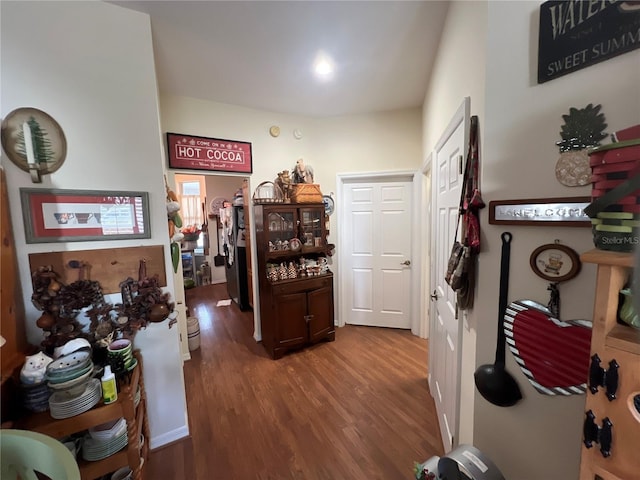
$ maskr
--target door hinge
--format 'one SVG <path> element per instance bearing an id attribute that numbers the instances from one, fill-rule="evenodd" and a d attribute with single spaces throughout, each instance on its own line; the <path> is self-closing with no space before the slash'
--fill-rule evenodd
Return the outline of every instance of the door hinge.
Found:
<path id="1" fill-rule="evenodd" d="M 459 155 L 458 158 L 459 174 L 463 174 L 463 156 L 461 155 Z"/>

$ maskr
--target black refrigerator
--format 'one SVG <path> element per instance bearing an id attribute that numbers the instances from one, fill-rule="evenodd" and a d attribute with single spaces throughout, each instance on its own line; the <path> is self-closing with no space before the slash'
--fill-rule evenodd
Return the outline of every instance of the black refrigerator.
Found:
<path id="1" fill-rule="evenodd" d="M 244 207 L 235 205 L 223 209 L 222 224 L 223 249 L 225 258 L 225 269 L 227 288 L 229 296 L 239 307 L 242 310 L 249 310 L 248 280 L 247 269 L 244 211 Z"/>

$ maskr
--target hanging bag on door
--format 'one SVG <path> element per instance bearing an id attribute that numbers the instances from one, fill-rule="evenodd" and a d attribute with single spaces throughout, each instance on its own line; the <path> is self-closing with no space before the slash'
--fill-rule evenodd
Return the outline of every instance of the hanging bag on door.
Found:
<path id="1" fill-rule="evenodd" d="M 462 205 L 463 213 L 463 233 L 465 240 L 465 245 L 469 246 L 474 254 L 480 253 L 481 237 L 479 215 L 479 210 L 485 207 L 485 203 L 482 198 L 478 183 L 479 169 L 478 146 L 478 116 L 473 116 L 470 120 L 470 130 L 469 147 L 465 169 L 465 176 L 462 195 L 463 197 Z"/>
<path id="2" fill-rule="evenodd" d="M 477 255 L 480 250 L 480 233 L 479 210 L 486 205 L 482 199 L 478 185 L 478 149 L 477 132 L 478 120 L 477 116 L 471 117 L 469 150 L 466 160 L 453 247 L 449 258 L 445 280 L 456 293 L 458 308 L 463 309 L 472 308 L 474 298 Z M 462 226 L 461 240 L 457 241 L 458 231 L 461 222 Z"/>
<path id="3" fill-rule="evenodd" d="M 450 285 L 453 290 L 457 290 L 462 284 L 462 278 L 464 251 L 464 247 L 459 241 L 455 241 L 451 251 L 445 276 L 445 281 Z"/>

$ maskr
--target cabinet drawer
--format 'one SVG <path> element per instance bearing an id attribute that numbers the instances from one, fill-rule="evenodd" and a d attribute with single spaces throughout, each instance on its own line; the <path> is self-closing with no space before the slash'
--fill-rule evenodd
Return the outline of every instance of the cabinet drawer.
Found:
<path id="1" fill-rule="evenodd" d="M 333 276 L 331 275 L 324 275 L 322 276 L 305 278 L 288 281 L 284 281 L 280 284 L 277 284 L 272 287 L 274 295 L 288 294 L 292 293 L 303 292 L 317 289 L 332 286 Z"/>

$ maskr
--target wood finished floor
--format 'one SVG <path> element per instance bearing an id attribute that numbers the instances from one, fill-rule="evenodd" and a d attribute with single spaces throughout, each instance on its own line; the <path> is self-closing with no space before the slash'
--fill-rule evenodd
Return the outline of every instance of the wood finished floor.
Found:
<path id="1" fill-rule="evenodd" d="M 336 340 L 292 353 L 277 361 L 271 360 L 261 345 L 253 340 L 253 316 L 251 312 L 241 312 L 236 305 L 216 307 L 217 300 L 228 298 L 225 283 L 187 290 L 187 305 L 200 322 L 201 344 L 184 367 L 189 419 L 190 437 L 151 452 L 145 471 L 145 479 L 198 480 L 374 480 L 413 479 L 412 464 L 443 453 L 434 405 L 427 386 L 427 342 L 402 330 L 349 326 L 337 329 Z"/>

